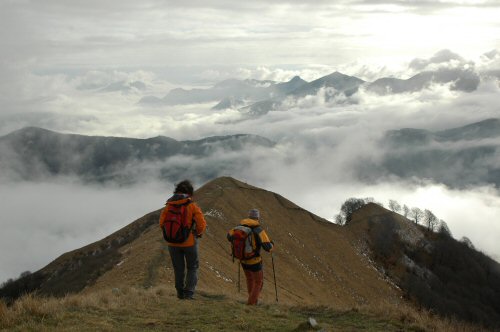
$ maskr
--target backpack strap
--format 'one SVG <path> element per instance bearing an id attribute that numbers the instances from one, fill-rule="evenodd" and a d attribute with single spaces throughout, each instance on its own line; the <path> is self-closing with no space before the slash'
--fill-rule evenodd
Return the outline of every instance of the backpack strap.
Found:
<path id="1" fill-rule="evenodd" d="M 254 234 L 258 248 L 259 248 L 259 250 L 262 245 L 262 241 L 260 237 L 260 233 L 264 230 L 259 226 L 253 226 L 255 227 L 251 227 L 252 231 L 253 235 Z"/>
<path id="2" fill-rule="evenodd" d="M 194 232 L 196 224 L 196 222 L 193 214 L 192 221 L 191 219 L 192 224 L 189 230 L 189 232 L 194 234 L 196 232 Z M 187 206 L 193 203 L 194 202 L 190 199 L 188 199 L 188 201 L 180 205 L 182 206 L 186 206 L 186 208 L 187 210 Z"/>
<path id="3" fill-rule="evenodd" d="M 251 234 L 255 240 L 255 249 L 254 256 L 252 257 L 256 257 L 260 256 L 260 250 L 262 246 L 262 243 L 259 235 L 262 231 L 262 228 L 259 226 L 246 226 L 249 227 L 251 230 Z"/>

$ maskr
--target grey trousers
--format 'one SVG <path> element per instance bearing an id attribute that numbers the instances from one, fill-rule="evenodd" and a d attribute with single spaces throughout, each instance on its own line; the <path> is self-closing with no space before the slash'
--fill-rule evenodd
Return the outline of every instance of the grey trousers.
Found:
<path id="1" fill-rule="evenodd" d="M 198 269 L 199 265 L 197 243 L 193 246 L 189 247 L 177 247 L 169 246 L 169 251 L 174 271 L 175 279 L 175 287 L 179 298 L 184 298 L 193 297 L 198 278 Z"/>

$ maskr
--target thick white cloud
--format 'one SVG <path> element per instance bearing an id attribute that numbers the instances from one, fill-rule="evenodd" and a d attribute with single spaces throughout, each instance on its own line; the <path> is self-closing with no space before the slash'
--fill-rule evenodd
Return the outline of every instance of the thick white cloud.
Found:
<path id="1" fill-rule="evenodd" d="M 459 66 L 463 66 L 467 63 L 461 56 L 449 50 L 441 50 L 429 59 L 420 59 L 418 58 L 411 61 L 409 67 L 417 71 L 421 71 L 430 69 L 435 71 L 438 68 L 442 68 L 443 65 L 454 67 Z M 433 65 L 438 65 L 437 66 L 430 67 Z"/>
<path id="2" fill-rule="evenodd" d="M 106 236 L 145 214 L 162 207 L 174 187 L 168 182 L 143 184 L 132 188 L 85 186 L 69 180 L 60 180 L 55 182 L 45 183 L 2 183 L 0 190 L 2 216 L 0 220 L 1 231 L 0 236 L 0 280 L 4 281 L 8 278 L 16 277 L 22 272 L 28 270 L 34 272 L 65 252 L 81 247 Z"/>

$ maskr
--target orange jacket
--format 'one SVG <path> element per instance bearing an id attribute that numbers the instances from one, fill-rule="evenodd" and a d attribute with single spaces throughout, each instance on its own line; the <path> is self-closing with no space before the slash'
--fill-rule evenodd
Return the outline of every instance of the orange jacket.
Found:
<path id="1" fill-rule="evenodd" d="M 164 209 L 162 210 L 159 221 L 160 228 L 162 228 L 165 221 L 167 209 L 167 204 L 173 204 L 178 205 L 186 203 L 190 201 L 191 203 L 187 205 L 187 221 L 190 228 L 194 220 L 195 224 L 195 227 L 191 233 L 186 241 L 182 243 L 168 243 L 169 246 L 180 247 L 185 247 L 194 246 L 196 241 L 194 235 L 195 233 L 198 237 L 203 234 L 206 228 L 206 222 L 202 212 L 198 205 L 192 201 L 191 197 L 184 197 L 181 195 L 175 195 L 167 201 Z"/>

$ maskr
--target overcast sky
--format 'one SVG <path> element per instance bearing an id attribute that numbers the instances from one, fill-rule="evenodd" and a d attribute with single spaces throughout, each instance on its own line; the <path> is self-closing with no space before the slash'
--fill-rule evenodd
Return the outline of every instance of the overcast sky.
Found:
<path id="1" fill-rule="evenodd" d="M 137 66 L 250 65 L 338 65 L 354 61 L 380 61 L 387 65 L 392 60 L 429 56 L 442 48 L 451 49 L 468 58 L 499 47 L 500 23 L 500 6 L 497 0 L 427 1 L 368 0 L 316 1 L 305 5 L 303 1 L 269 1 L 177 0 L 173 1 L 151 0 L 140 1 L 114 0 L 65 1 L 61 0 L 2 0 L 0 4 L 0 34 L 2 42 L 2 60 L 3 64 L 56 69 L 82 67 Z"/>
<path id="2" fill-rule="evenodd" d="M 500 199 L 497 191 L 487 187 L 453 191 L 438 184 L 415 185 L 401 181 L 366 185 L 341 172 L 362 156 L 376 156 L 374 141 L 389 129 L 411 127 L 439 130 L 500 116 L 500 87 L 496 79 L 483 80 L 476 91 L 469 93 L 450 90 L 449 86 L 433 86 L 420 92 L 380 97 L 361 90 L 347 103 L 339 99 L 326 104 L 320 93 L 300 100 L 287 112 L 273 112 L 262 118 L 239 122 L 241 114 L 237 110 L 209 111 L 214 103 L 152 108 L 140 106 L 137 102 L 146 95 L 161 97 L 174 87 L 206 86 L 231 77 L 285 81 L 297 74 L 309 81 L 336 70 L 371 81 L 384 76 L 407 78 L 422 70 L 445 68 L 472 69 L 477 72 L 500 71 L 500 1 L 465 0 L 461 1 L 315 1 L 311 4 L 291 0 L 238 2 L 221 0 L 144 1 L 118 0 L 61 1 L 49 0 L 0 0 L 0 136 L 30 124 L 62 132 L 146 138 L 162 134 L 178 139 L 198 139 L 206 136 L 245 133 L 259 134 L 277 141 L 282 158 L 272 159 L 259 155 L 266 163 L 257 163 L 235 176 L 285 196 L 325 218 L 333 218 L 345 198 L 371 196 L 384 203 L 395 198 L 408 205 L 431 209 L 449 224 L 456 237 L 469 236 L 478 247 L 500 257 L 499 236 Z M 171 184 L 144 184 L 127 190 L 80 185 L 72 179 L 58 182 L 10 184 L 1 188 L 0 281 L 26 270 L 36 270 L 64 252 L 98 239 L 162 205 L 171 190 Z M 131 88 L 107 92 L 100 90 L 117 82 L 137 82 L 144 82 L 144 89 Z M 42 212 L 35 228 L 36 235 L 26 238 L 26 224 L 35 214 L 30 207 Z M 66 217 L 81 206 L 86 201 L 85 212 Z M 19 245 L 23 245 L 28 254 L 18 258 Z M 293 164 L 287 157 L 292 152 Z"/>

